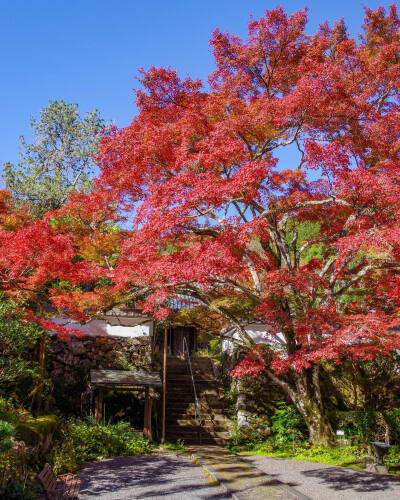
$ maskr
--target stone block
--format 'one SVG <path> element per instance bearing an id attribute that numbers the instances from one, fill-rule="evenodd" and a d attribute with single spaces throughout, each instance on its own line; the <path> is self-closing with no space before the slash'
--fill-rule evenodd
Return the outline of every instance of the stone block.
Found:
<path id="1" fill-rule="evenodd" d="M 372 464 L 367 465 L 366 470 L 369 472 L 379 474 L 386 474 L 388 473 L 388 469 L 387 467 L 383 465 L 379 465 L 375 463 L 370 463 Z"/>

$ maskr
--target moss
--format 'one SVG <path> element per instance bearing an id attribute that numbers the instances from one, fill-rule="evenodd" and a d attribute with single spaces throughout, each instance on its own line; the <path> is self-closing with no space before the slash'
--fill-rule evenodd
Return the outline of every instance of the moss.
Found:
<path id="1" fill-rule="evenodd" d="M 36 418 L 30 418 L 26 421 L 18 425 L 16 429 L 18 438 L 24 441 L 26 444 L 34 446 L 35 445 L 48 436 L 52 435 L 59 426 L 59 418 L 55 415 L 46 415 Z"/>

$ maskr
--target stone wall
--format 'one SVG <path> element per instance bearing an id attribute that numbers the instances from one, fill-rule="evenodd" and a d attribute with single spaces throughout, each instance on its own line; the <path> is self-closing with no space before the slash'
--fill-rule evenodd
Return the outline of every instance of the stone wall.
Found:
<path id="1" fill-rule="evenodd" d="M 247 378 L 237 379 L 227 376 L 231 371 L 245 356 L 245 352 L 236 349 L 232 351 L 227 351 L 223 353 L 222 362 L 222 371 L 226 377 L 225 381 L 234 397 L 235 411 L 237 418 L 237 425 L 239 429 L 251 429 L 269 432 L 270 421 L 270 417 L 274 412 L 277 406 L 277 402 L 284 401 L 286 397 L 279 386 L 266 377 L 262 375 L 255 378 Z"/>
<path id="2" fill-rule="evenodd" d="M 87 411 L 89 393 L 88 388 L 89 375 L 90 369 L 107 369 L 152 371 L 151 348 L 151 337 L 126 338 L 120 337 L 74 337 L 70 340 L 60 339 L 54 336 L 47 342 L 46 365 L 47 374 L 53 386 L 52 395 L 54 406 L 67 415 L 78 415 Z"/>

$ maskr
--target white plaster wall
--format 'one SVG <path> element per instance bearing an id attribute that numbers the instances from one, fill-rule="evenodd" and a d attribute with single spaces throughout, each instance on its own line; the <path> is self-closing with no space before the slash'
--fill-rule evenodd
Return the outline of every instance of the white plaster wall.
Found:
<path id="1" fill-rule="evenodd" d="M 82 325 L 70 321 L 69 318 L 53 318 L 51 321 L 58 324 L 81 331 L 86 336 L 97 337 L 95 336 L 114 337 L 127 337 L 131 338 L 138 337 L 147 337 L 153 335 L 153 321 L 149 320 L 145 322 L 143 318 L 116 318 L 110 317 L 107 321 L 101 320 L 94 320 Z"/>
<path id="2" fill-rule="evenodd" d="M 250 324 L 244 326 L 245 331 L 249 334 L 256 344 L 263 343 L 284 343 L 284 338 L 282 334 L 272 335 L 268 330 L 266 326 L 261 324 Z M 234 346 L 234 342 L 229 339 L 222 339 L 222 352 L 232 351 Z M 228 335 L 235 340 L 241 339 L 239 335 L 236 331 Z"/>

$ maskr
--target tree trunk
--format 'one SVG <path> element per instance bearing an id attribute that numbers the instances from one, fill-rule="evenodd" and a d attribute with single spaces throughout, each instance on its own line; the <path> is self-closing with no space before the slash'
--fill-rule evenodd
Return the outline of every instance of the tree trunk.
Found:
<path id="1" fill-rule="evenodd" d="M 324 408 L 321 408 L 313 398 L 308 396 L 305 397 L 299 396 L 296 401 L 295 406 L 302 415 L 308 428 L 311 444 L 319 446 L 334 446 L 336 442 L 336 438 Z"/>
<path id="2" fill-rule="evenodd" d="M 299 373 L 294 370 L 288 375 L 292 375 L 290 383 L 283 381 L 271 372 L 267 372 L 272 380 L 279 384 L 303 417 L 309 431 L 310 442 L 315 445 L 326 446 L 330 447 L 336 445 L 336 438 L 326 412 L 322 397 L 319 380 L 320 377 L 319 366 L 315 365 L 312 369 Z"/>
<path id="3" fill-rule="evenodd" d="M 296 407 L 303 417 L 309 430 L 310 440 L 313 445 L 332 446 L 336 443 L 336 438 L 326 412 L 320 388 L 320 375 L 319 366 L 315 365 L 312 369 L 304 372 L 295 374 L 295 380 L 296 390 L 292 399 Z"/>

